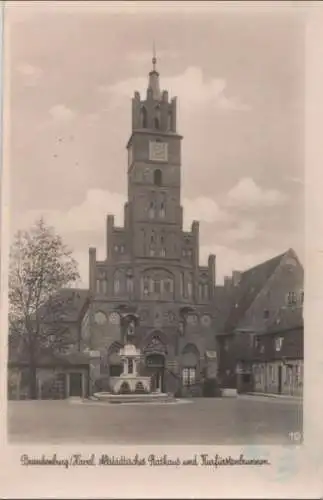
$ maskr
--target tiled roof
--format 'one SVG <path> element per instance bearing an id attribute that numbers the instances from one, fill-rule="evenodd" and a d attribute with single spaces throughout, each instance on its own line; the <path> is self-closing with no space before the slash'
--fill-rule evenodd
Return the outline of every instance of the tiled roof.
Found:
<path id="1" fill-rule="evenodd" d="M 283 331 L 295 329 L 302 328 L 304 324 L 303 317 L 303 307 L 289 307 L 287 306 L 280 309 L 271 322 L 267 323 L 266 333 L 282 332 Z"/>
<path id="2" fill-rule="evenodd" d="M 239 285 L 232 290 L 229 313 L 223 329 L 228 332 L 231 331 L 238 326 L 238 324 L 252 304 L 258 294 L 265 285 L 268 280 L 280 264 L 283 258 L 288 254 L 292 253 L 294 258 L 295 255 L 293 250 L 288 250 L 288 251 L 262 263 L 242 273 L 241 274 Z"/>

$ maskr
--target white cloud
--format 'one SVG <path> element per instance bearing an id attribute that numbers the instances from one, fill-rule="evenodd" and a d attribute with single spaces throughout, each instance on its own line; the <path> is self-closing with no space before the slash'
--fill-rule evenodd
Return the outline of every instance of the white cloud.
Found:
<path id="1" fill-rule="evenodd" d="M 298 177 L 288 177 L 285 179 L 293 183 L 297 184 L 304 185 L 304 180 Z"/>
<path id="2" fill-rule="evenodd" d="M 98 189 L 92 189 L 87 191 L 84 201 L 80 204 L 73 207 L 66 212 L 53 210 L 47 211 L 27 211 L 20 219 L 20 227 L 28 227 L 38 217 L 42 214 L 48 222 L 56 227 L 59 232 L 66 233 L 73 231 L 102 230 L 104 223 L 104 218 L 106 214 L 111 214 L 115 215 L 115 221 L 116 225 L 123 225 L 124 205 L 126 201 L 126 195 L 120 194 Z M 206 197 L 200 197 L 193 199 L 183 199 L 184 221 L 184 227 L 189 228 L 194 220 L 209 223 L 229 220 L 229 215 L 220 208 L 214 200 Z"/>
<path id="3" fill-rule="evenodd" d="M 264 189 L 257 185 L 252 178 L 243 178 L 227 194 L 227 203 L 229 206 L 246 207 L 258 207 L 262 206 L 267 207 L 271 207 L 284 204 L 287 198 L 286 195 L 275 189 Z"/>
<path id="4" fill-rule="evenodd" d="M 75 116 L 75 112 L 63 104 L 58 104 L 50 108 L 49 113 L 54 121 L 68 121 L 74 118 Z"/>
<path id="5" fill-rule="evenodd" d="M 212 199 L 205 197 L 200 197 L 193 199 L 183 199 L 184 221 L 184 225 L 186 228 L 190 227 L 193 220 L 209 223 L 215 222 L 226 221 L 229 219 L 229 215 L 219 207 L 217 203 Z"/>
<path id="6" fill-rule="evenodd" d="M 71 235 L 88 231 L 96 232 L 95 242 L 99 239 L 103 242 L 97 246 L 97 256 L 99 260 L 105 258 L 105 249 L 104 245 L 106 229 L 105 225 L 106 221 L 105 217 L 108 213 L 115 215 L 115 225 L 123 226 L 124 206 L 127 196 L 117 193 L 112 193 L 106 190 L 92 189 L 87 192 L 83 202 L 67 211 L 52 210 L 44 211 L 38 211 L 32 210 L 20 215 L 19 220 L 15 220 L 13 230 L 26 229 L 32 225 L 36 219 L 43 215 L 47 223 L 54 226 L 68 244 L 74 239 Z M 255 265 L 271 257 L 276 254 L 267 250 L 259 253 L 240 253 L 230 246 L 237 240 L 254 238 L 256 227 L 253 222 L 247 221 L 240 226 L 225 233 L 228 237 L 228 246 L 214 245 L 202 245 L 200 249 L 200 265 L 206 265 L 208 254 L 213 253 L 217 256 L 218 281 L 222 282 L 224 275 L 230 274 L 233 269 L 243 270 Z M 220 221 L 227 221 L 227 216 L 212 199 L 200 197 L 192 200 L 184 200 L 183 204 L 186 223 L 190 223 L 194 219 L 210 223 Z M 88 251 L 76 246 L 74 256 L 78 262 L 83 286 L 88 286 Z M 87 246 L 91 246 L 90 240 Z"/>
<path id="7" fill-rule="evenodd" d="M 30 86 L 31 87 L 36 86 L 39 82 L 42 76 L 42 70 L 39 68 L 28 63 L 20 63 L 16 68 L 17 71 L 21 76 L 23 80 L 23 84 L 26 86 Z"/>
<path id="8" fill-rule="evenodd" d="M 245 110 L 250 108 L 246 105 L 241 103 L 237 97 L 231 98 L 225 95 L 226 85 L 225 79 L 221 78 L 205 79 L 201 68 L 197 67 L 188 67 L 183 73 L 172 77 L 163 77 L 161 74 L 161 87 L 169 90 L 172 95 L 181 95 L 181 103 L 185 103 L 185 108 L 192 110 L 192 107 L 205 105 L 209 106 L 213 106 L 219 109 L 230 110 Z M 145 92 L 147 87 L 147 77 L 139 78 L 132 78 L 118 82 L 110 86 L 102 86 L 97 90 L 112 94 L 115 98 L 124 100 L 125 97 L 132 98 L 135 90 Z"/>
<path id="9" fill-rule="evenodd" d="M 31 210 L 23 214 L 19 220 L 19 228 L 27 228 L 38 218 L 42 215 L 48 224 L 53 225 L 60 234 L 64 235 L 71 232 L 94 231 L 104 231 L 105 219 L 105 215 L 110 214 L 115 215 L 115 225 L 123 225 L 123 207 L 126 200 L 125 196 L 119 194 L 97 189 L 87 191 L 85 200 L 79 205 L 74 206 L 69 211 L 49 210 L 37 211 Z"/>
<path id="10" fill-rule="evenodd" d="M 225 237 L 232 242 L 236 241 L 240 241 L 253 240 L 257 235 L 257 225 L 255 221 L 249 220 L 245 220 L 240 222 L 238 226 L 229 230 L 225 232 Z"/>
<path id="11" fill-rule="evenodd" d="M 234 270 L 244 271 L 261 263 L 283 252 L 288 249 L 281 248 L 281 251 L 265 250 L 253 253 L 251 252 L 247 253 L 239 252 L 230 246 L 212 245 L 203 246 L 203 244 L 200 249 L 200 262 L 202 266 L 206 263 L 209 254 L 216 254 L 216 280 L 217 284 L 222 284 L 224 276 L 230 276 Z"/>

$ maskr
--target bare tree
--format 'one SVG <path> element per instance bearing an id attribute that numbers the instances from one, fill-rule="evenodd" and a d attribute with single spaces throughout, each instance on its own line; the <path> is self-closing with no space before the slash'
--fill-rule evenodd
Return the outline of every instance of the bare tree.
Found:
<path id="1" fill-rule="evenodd" d="M 76 261 L 73 259 L 71 250 L 66 247 L 61 238 L 52 227 L 48 226 L 41 217 L 28 231 L 18 231 L 11 248 L 10 257 L 9 286 L 9 335 L 15 339 L 13 343 L 16 347 L 18 352 L 26 359 L 29 369 L 29 397 L 34 400 L 37 396 L 37 379 L 36 374 L 38 361 L 43 352 L 55 352 L 60 351 L 69 343 L 68 334 L 68 328 L 64 322 L 69 309 L 73 307 L 73 299 L 64 297 L 59 291 L 64 287 L 68 287 L 79 278 Z"/>

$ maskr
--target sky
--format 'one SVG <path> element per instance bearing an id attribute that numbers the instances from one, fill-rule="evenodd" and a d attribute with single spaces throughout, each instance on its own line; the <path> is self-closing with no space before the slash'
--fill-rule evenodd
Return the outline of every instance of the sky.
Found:
<path id="1" fill-rule="evenodd" d="M 105 258 L 105 226 L 107 213 L 115 214 L 118 226 L 123 224 L 123 205 L 126 199 L 127 141 L 130 135 L 131 117 L 131 99 L 135 91 L 145 92 L 151 67 L 152 45 L 155 40 L 161 87 L 178 98 L 178 132 L 184 136 L 182 144 L 182 204 L 184 208 L 184 230 L 189 227 L 193 219 L 200 220 L 200 265 L 206 265 L 208 253 L 215 253 L 217 261 L 216 279 L 219 284 L 234 270 L 245 270 L 292 247 L 303 261 L 304 185 L 304 22 L 300 9 L 277 7 L 269 10 L 264 7 L 224 8 L 209 7 L 179 8 L 164 7 L 114 8 L 102 2 L 97 6 L 71 6 L 38 2 L 18 4 L 11 2 L 7 5 L 6 17 L 9 52 L 6 69 L 10 84 L 9 119 L 11 233 L 27 228 L 41 215 L 61 234 L 79 263 L 83 287 L 88 285 L 88 247 L 96 247 L 99 260 Z"/>

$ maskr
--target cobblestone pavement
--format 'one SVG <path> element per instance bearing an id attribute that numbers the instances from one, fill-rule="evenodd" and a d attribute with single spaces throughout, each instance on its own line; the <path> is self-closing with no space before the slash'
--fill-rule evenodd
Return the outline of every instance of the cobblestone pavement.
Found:
<path id="1" fill-rule="evenodd" d="M 66 444 L 70 443 L 97 444 L 101 443 L 122 444 L 216 444 L 220 445 L 291 444 L 290 437 L 291 433 L 302 432 L 302 406 L 301 401 L 279 399 L 245 395 L 237 398 L 192 399 L 189 404 L 150 404 L 116 405 L 68 400 L 64 401 L 9 401 L 8 406 L 8 437 L 10 442 Z"/>

